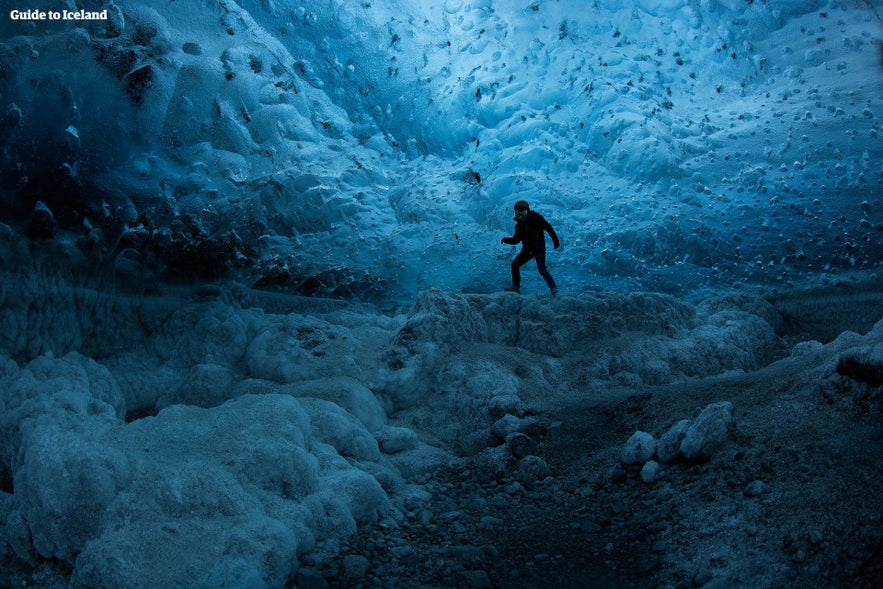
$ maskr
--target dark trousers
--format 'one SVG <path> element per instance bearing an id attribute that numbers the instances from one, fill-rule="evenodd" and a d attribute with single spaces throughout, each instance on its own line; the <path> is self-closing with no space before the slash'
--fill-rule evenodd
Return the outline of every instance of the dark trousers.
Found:
<path id="1" fill-rule="evenodd" d="M 550 289 L 555 290 L 556 286 L 554 281 L 546 266 L 546 254 L 545 250 L 533 251 L 528 251 L 522 250 L 515 258 L 512 262 L 511 266 L 512 276 L 512 283 L 514 287 L 520 288 L 520 267 L 532 259 L 536 260 L 537 269 L 548 285 Z"/>

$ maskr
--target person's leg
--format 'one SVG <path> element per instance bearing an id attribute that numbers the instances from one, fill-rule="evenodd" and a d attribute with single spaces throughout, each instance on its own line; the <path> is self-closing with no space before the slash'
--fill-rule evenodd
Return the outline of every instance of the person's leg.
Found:
<path id="1" fill-rule="evenodd" d="M 520 289 L 520 267 L 529 261 L 534 255 L 521 251 L 514 259 L 511 264 L 512 282 L 513 289 Z"/>
<path id="2" fill-rule="evenodd" d="M 558 290 L 553 278 L 546 267 L 545 255 L 545 251 L 540 251 L 535 255 L 537 267 L 540 274 L 544 279 L 551 290 L 552 294 L 556 294 Z"/>

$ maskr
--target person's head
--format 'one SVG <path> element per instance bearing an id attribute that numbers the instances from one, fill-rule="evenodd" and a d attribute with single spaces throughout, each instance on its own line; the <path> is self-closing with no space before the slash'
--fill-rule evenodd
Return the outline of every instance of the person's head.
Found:
<path id="1" fill-rule="evenodd" d="M 529 211 L 529 205 L 527 201 L 523 200 L 519 200 L 514 204 L 515 216 L 515 220 L 522 220 L 526 216 Z"/>

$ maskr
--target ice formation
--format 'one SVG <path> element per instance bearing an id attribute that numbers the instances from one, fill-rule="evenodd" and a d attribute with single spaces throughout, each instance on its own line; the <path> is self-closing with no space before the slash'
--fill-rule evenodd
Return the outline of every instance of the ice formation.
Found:
<path id="1" fill-rule="evenodd" d="M 525 197 L 557 224 L 565 245 L 552 262 L 568 289 L 595 285 L 670 291 L 755 281 L 787 283 L 828 269 L 876 268 L 881 258 L 879 209 L 880 167 L 879 16 L 863 2 L 595 2 L 453 3 L 223 2 L 185 7 L 147 0 L 84 4 L 110 11 L 100 22 L 2 20 L 4 76 L 4 217 L 29 220 L 33 235 L 63 233 L 81 249 L 107 249 L 116 273 L 141 288 L 152 280 L 198 276 L 207 279 L 232 276 L 257 286 L 320 295 L 369 297 L 409 296 L 428 287 L 486 292 L 500 288 L 502 250 L 493 235 L 508 232 L 511 203 Z M 52 1 L 34 1 L 32 9 L 50 9 Z"/>
<path id="2" fill-rule="evenodd" d="M 711 385 L 777 365 L 808 373 L 806 387 L 838 407 L 844 390 L 865 415 L 879 411 L 883 338 L 879 272 L 883 261 L 883 92 L 881 12 L 870 2 L 843 0 L 631 0 L 420 1 L 256 0 L 193 2 L 137 0 L 31 0 L 0 13 L 0 586 L 23 580 L 46 586 L 240 587 L 323 586 L 320 573 L 364 527 L 391 531 L 415 521 L 429 530 L 439 516 L 454 530 L 458 509 L 432 515 L 434 471 L 453 468 L 502 493 L 479 507 L 504 509 L 511 497 L 539 492 L 560 473 L 537 442 L 567 429 L 547 419 L 705 379 Z M 740 399 L 729 392 L 606 437 L 616 481 L 643 480 L 654 493 L 689 465 L 717 464 L 756 427 Z M 512 204 L 525 198 L 553 224 L 563 244 L 548 259 L 562 293 L 551 298 L 531 266 L 523 268 L 522 296 L 500 292 L 508 280 Z M 451 585 L 484 586 L 491 581 L 473 547 L 451 546 L 436 560 L 390 551 L 400 563 L 454 560 L 463 569 Z M 378 563 L 349 553 L 335 570 L 340 583 L 359 583 Z M 751 501 L 784 492 L 754 472 L 740 487 Z M 742 554 L 746 569 L 715 572 L 724 585 L 770 563 Z M 672 548 L 670 581 L 696 563 Z M 576 476 L 569 494 L 607 491 Z M 778 568 L 756 583 L 794 581 Z M 702 565 L 691 581 L 703 585 L 713 577 Z M 574 524 L 589 535 L 604 526 Z M 823 582 L 811 569 L 800 579 Z M 488 514 L 480 527 L 501 525 Z"/>

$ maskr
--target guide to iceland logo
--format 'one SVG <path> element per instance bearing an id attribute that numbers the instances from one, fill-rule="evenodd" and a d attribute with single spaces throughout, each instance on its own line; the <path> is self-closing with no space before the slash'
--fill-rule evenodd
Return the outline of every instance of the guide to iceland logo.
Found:
<path id="1" fill-rule="evenodd" d="M 72 10 L 64 9 L 60 10 L 14 9 L 9 12 L 9 19 L 16 21 L 48 21 L 71 20 L 75 21 L 84 20 L 108 20 L 107 8 L 100 11 Z"/>

